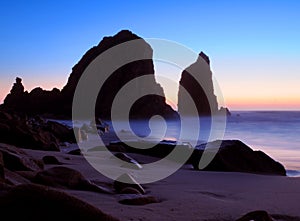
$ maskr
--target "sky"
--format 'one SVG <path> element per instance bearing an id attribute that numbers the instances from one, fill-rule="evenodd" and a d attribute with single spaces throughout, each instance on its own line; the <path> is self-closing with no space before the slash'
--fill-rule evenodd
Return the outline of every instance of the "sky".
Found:
<path id="1" fill-rule="evenodd" d="M 59 0 L 49 1 L 14 0 L 0 2 L 0 104 L 9 91 L 17 76 L 22 77 L 25 88 L 29 91 L 38 86 L 46 89 L 61 88 L 65 85 L 72 68 L 89 48 L 98 44 L 104 36 L 111 36 L 123 29 L 128 29 L 144 38 L 160 38 L 177 42 L 197 52 L 204 51 L 211 59 L 211 68 L 223 94 L 225 105 L 232 110 L 300 110 L 300 12 L 300 1 L 276 1 L 272 0 L 234 1 L 218 1 L 214 0 L 200 1 L 107 1 Z M 176 105 L 177 89 L 163 84 L 168 100 Z M 174 74 L 174 79 L 179 79 L 178 74 Z"/>

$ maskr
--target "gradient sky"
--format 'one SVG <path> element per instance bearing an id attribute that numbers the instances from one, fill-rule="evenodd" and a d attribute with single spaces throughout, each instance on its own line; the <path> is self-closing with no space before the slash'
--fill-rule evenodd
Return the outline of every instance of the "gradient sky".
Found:
<path id="1" fill-rule="evenodd" d="M 0 39 L 0 104 L 9 91 L 16 76 L 22 77 L 24 86 L 29 91 L 38 85 L 48 90 L 54 87 L 61 88 L 66 82 L 72 68 L 87 50 L 98 43 L 105 36 L 113 35 L 122 29 L 129 29 L 140 36 L 146 38 L 161 38 L 175 41 L 188 47 L 197 52 L 203 51 L 210 57 L 212 70 L 220 86 L 227 106 L 233 110 L 258 110 L 265 109 L 288 110 L 300 110 L 300 1 L 260 1 L 195 1 L 147 1 L 61 1 L 15 1 L 0 1 Z M 173 96 L 168 92 L 168 98 L 174 102 L 177 93 L 176 89 L 166 88 L 166 91 L 174 91 Z M 174 73 L 174 78 L 179 77 Z"/>

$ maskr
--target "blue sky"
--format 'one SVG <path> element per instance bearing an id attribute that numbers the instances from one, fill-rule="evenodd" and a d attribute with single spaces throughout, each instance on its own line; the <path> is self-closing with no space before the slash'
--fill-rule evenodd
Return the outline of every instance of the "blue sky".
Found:
<path id="1" fill-rule="evenodd" d="M 55 87 L 61 88 L 66 82 L 71 69 L 88 49 L 97 44 L 105 36 L 113 35 L 123 29 L 129 29 L 140 36 L 147 38 L 162 38 L 178 42 L 197 52 L 203 51 L 210 56 L 212 69 L 221 87 L 225 101 L 231 109 L 300 109 L 300 90 L 298 86 L 300 82 L 300 12 L 300 1 L 173 1 L 43 1 L 22 1 L 0 1 L 0 25 L 1 29 L 0 54 L 0 102 L 8 92 L 16 76 L 21 76 L 26 89 L 30 90 L 38 85 L 48 89 Z"/>

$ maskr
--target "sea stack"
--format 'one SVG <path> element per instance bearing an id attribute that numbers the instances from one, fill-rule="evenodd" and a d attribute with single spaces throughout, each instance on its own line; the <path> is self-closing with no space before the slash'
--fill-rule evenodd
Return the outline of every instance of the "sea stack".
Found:
<path id="1" fill-rule="evenodd" d="M 13 109 L 28 114 L 49 114 L 57 117 L 61 116 L 70 118 L 72 113 L 72 104 L 75 91 L 80 78 L 85 70 L 94 59 L 107 50 L 122 43 L 137 39 L 142 40 L 142 42 L 136 50 L 128 52 L 137 55 L 147 54 L 150 59 L 144 60 L 140 60 L 129 63 L 119 68 L 114 72 L 110 76 L 102 86 L 97 98 L 95 115 L 104 119 L 109 119 L 111 116 L 111 109 L 113 100 L 120 89 L 128 82 L 138 77 L 148 75 L 147 82 L 138 82 L 136 86 L 140 90 L 147 88 L 151 89 L 155 95 L 147 95 L 137 100 L 131 108 L 130 113 L 130 118 L 149 118 L 154 115 L 160 115 L 167 118 L 178 117 L 177 112 L 173 110 L 170 106 L 166 104 L 164 92 L 161 86 L 156 81 L 154 75 L 154 67 L 152 57 L 153 51 L 150 45 L 140 37 L 127 30 L 123 30 L 113 36 L 109 37 L 104 37 L 100 43 L 87 51 L 77 64 L 73 67 L 67 83 L 61 91 L 54 89 L 51 91 L 46 91 L 39 87 L 34 89 L 29 93 L 24 91 L 24 87 L 22 87 L 21 79 L 17 78 L 12 90 L 5 100 L 3 107 L 7 109 L 15 108 Z"/>
<path id="2" fill-rule="evenodd" d="M 181 77 L 179 84 L 180 84 L 178 95 L 178 111 L 180 115 L 189 115 L 208 116 L 214 114 L 218 112 L 218 106 L 217 99 L 214 93 L 214 88 L 212 78 L 212 73 L 210 69 L 210 61 L 208 56 L 201 51 L 195 63 L 192 64 L 183 71 Z M 194 113 L 191 108 L 193 104 L 196 106 L 198 113 Z M 193 99 L 187 99 L 191 97 Z"/>

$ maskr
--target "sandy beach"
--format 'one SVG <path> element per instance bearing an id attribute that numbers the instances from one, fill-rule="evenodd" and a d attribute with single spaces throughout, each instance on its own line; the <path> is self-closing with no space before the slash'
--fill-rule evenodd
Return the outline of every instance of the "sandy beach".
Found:
<path id="1" fill-rule="evenodd" d="M 284 216 L 296 217 L 300 217 L 299 205 L 300 195 L 299 189 L 300 183 L 300 178 L 242 173 L 228 172 L 208 172 L 191 170 L 190 166 L 186 165 L 172 175 L 158 182 L 143 185 L 146 191 L 146 195 L 150 195 L 155 197 L 162 202 L 137 206 L 123 205 L 118 202 L 122 196 L 121 194 L 103 194 L 86 191 L 68 190 L 63 190 L 70 194 L 79 198 L 95 206 L 104 212 L 122 220 L 212 220 L 235 220 L 248 212 L 256 210 L 265 210 L 271 214 L 279 215 L 286 218 L 280 220 L 290 220 Z M 51 155 L 56 157 L 66 166 L 80 171 L 84 176 L 98 184 L 111 186 L 113 181 L 104 176 L 97 171 L 81 156 L 75 156 L 63 153 L 31 150 L 23 150 L 38 159 L 46 155 Z M 149 157 L 136 154 L 129 154 L 139 161 L 144 161 Z M 94 152 L 93 155 L 101 155 L 101 152 Z"/>

